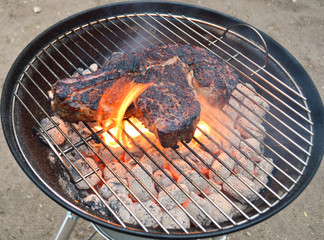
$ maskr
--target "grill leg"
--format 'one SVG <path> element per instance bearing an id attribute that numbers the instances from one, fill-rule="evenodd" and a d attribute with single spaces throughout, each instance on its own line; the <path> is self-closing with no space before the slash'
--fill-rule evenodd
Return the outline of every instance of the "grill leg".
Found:
<path id="1" fill-rule="evenodd" d="M 76 224 L 79 217 L 78 217 L 70 212 L 71 211 L 67 211 L 66 217 L 65 218 L 56 236 L 55 240 L 66 240 L 69 238 L 70 234 L 72 231 L 75 225 Z"/>

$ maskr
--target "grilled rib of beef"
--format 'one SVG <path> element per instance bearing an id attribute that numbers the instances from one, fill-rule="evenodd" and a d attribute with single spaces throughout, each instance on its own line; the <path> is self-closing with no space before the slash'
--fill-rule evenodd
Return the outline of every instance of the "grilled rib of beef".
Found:
<path id="1" fill-rule="evenodd" d="M 190 141 L 194 134 L 200 115 L 200 105 L 196 98 L 203 97 L 211 104 L 221 107 L 226 101 L 238 82 L 238 76 L 232 68 L 216 56 L 205 49 L 190 45 L 170 44 L 161 46 L 155 45 L 146 49 L 140 49 L 131 53 L 114 53 L 101 69 L 89 75 L 62 79 L 53 85 L 52 90 L 53 98 L 52 107 L 62 119 L 70 121 L 96 121 L 98 117 L 98 104 L 102 95 L 108 90 L 111 94 L 111 101 L 105 104 L 105 115 L 109 116 L 115 101 L 120 101 L 117 94 L 121 91 L 117 83 L 127 84 L 131 82 L 144 83 L 154 83 L 141 94 L 127 111 L 128 116 L 132 115 L 138 117 L 150 131 L 154 133 L 163 147 L 175 147 L 179 141 Z"/>

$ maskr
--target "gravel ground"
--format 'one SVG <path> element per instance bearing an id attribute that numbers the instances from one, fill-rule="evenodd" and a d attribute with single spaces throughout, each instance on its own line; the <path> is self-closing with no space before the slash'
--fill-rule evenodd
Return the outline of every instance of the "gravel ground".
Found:
<path id="1" fill-rule="evenodd" d="M 320 0 L 246 0 L 242 1 L 228 0 L 192 1 L 188 0 L 183 2 L 208 7 L 233 16 L 249 23 L 262 30 L 283 45 L 304 67 L 315 83 L 324 100 L 324 86 L 322 77 L 324 73 L 324 54 L 323 50 L 324 32 L 324 2 Z M 1 157 L 0 172 L 0 239 L 54 239 L 61 223 L 65 216 L 66 211 L 40 191 L 26 176 L 16 163 L 9 150 L 1 131 L 0 138 L 0 153 Z M 115 2 L 100 0 L 80 0 L 76 1 L 54 0 L 50 1 L 40 0 L 0 0 L 0 20 L 2 24 L 0 34 L 0 78 L 1 88 L 12 63 L 25 46 L 40 33 L 58 21 L 77 12 L 108 3 Z M 267 220 L 250 228 L 228 235 L 228 239 L 262 239 L 266 240 L 281 239 L 285 240 L 324 239 L 324 168 L 322 164 L 313 180 L 303 193 L 291 204 L 279 213 Z M 89 223 L 80 219 L 69 239 L 88 239 L 94 231 Z M 93 239 L 102 239 L 98 234 Z"/>

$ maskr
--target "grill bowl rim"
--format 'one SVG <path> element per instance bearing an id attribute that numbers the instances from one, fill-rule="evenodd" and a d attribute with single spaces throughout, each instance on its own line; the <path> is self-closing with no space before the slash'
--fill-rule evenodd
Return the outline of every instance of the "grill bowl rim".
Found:
<path id="1" fill-rule="evenodd" d="M 307 99 L 311 112 L 311 117 L 314 123 L 314 142 L 309 163 L 301 179 L 290 193 L 278 204 L 256 218 L 243 224 L 226 229 L 196 234 L 176 234 L 172 235 L 149 233 L 126 229 L 110 224 L 105 223 L 91 216 L 71 203 L 64 199 L 45 183 L 40 178 L 26 161 L 13 134 L 14 130 L 12 111 L 12 106 L 14 97 L 13 92 L 17 81 L 21 75 L 24 68 L 40 49 L 55 39 L 59 35 L 77 26 L 84 24 L 84 19 L 87 19 L 86 23 L 99 19 L 102 17 L 107 17 L 108 12 L 114 12 L 114 15 L 134 13 L 138 10 L 142 12 L 153 10 L 160 13 L 165 9 L 174 9 L 178 11 L 182 11 L 183 15 L 190 17 L 198 17 L 194 15 L 200 13 L 203 21 L 208 21 L 210 17 L 216 17 L 222 19 L 228 26 L 239 23 L 245 23 L 240 20 L 214 10 L 193 5 L 187 4 L 168 2 L 124 2 L 105 5 L 87 10 L 76 14 L 62 20 L 50 27 L 40 34 L 26 46 L 16 59 L 8 73 L 2 90 L 1 107 L 1 118 L 4 135 L 11 152 L 19 165 L 29 178 L 47 195 L 61 206 L 78 215 L 98 225 L 122 232 L 145 237 L 172 238 L 176 239 L 181 238 L 202 238 L 222 235 L 247 228 L 264 220 L 277 213 L 291 203 L 306 187 L 310 182 L 315 174 L 323 158 L 324 146 L 319 143 L 323 140 L 324 133 L 323 118 L 324 120 L 323 104 L 319 94 L 314 84 L 305 70 L 291 54 L 274 40 L 265 34 L 258 30 L 264 37 L 268 45 L 269 52 L 277 59 L 281 59 L 281 63 L 289 70 L 294 70 L 294 74 L 302 77 L 298 77 L 304 81 L 299 83 L 302 86 L 308 86 L 303 88 L 303 92 Z M 185 15 L 189 13 L 194 16 Z M 207 14 L 201 14 L 202 11 Z"/>

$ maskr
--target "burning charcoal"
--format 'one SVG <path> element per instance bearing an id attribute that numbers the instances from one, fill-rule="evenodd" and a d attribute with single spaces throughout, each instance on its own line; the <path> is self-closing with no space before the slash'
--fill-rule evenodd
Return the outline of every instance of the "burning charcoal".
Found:
<path id="1" fill-rule="evenodd" d="M 184 204 L 184 207 L 189 214 L 197 221 L 201 224 L 205 226 L 210 225 L 211 221 L 198 207 L 196 204 L 198 204 L 204 210 L 208 200 L 202 198 L 195 193 L 194 192 L 190 192 L 190 196 L 193 200 L 193 201 L 190 199 Z M 193 202 L 194 201 L 195 201 L 195 203 Z"/>
<path id="2" fill-rule="evenodd" d="M 171 159 L 171 160 L 175 160 L 179 159 L 179 155 L 172 149 L 174 148 L 164 148 L 163 150 L 167 157 Z M 178 148 L 175 149 L 183 156 L 187 156 L 190 152 L 190 150 L 189 150 L 182 144 L 178 144 Z M 189 144 L 189 146 L 192 146 L 192 142 L 193 142 L 192 140 Z"/>
<path id="3" fill-rule="evenodd" d="M 137 163 L 134 159 L 130 158 L 132 159 L 127 159 L 129 160 L 125 161 L 125 165 L 128 166 L 129 169 L 132 169 Z"/>
<path id="4" fill-rule="evenodd" d="M 90 65 L 90 68 L 92 72 L 94 72 L 98 70 L 98 65 L 94 63 Z"/>
<path id="5" fill-rule="evenodd" d="M 154 187 L 154 182 L 151 177 L 150 175 L 152 175 L 152 170 L 150 166 L 148 165 L 143 164 L 143 165 L 150 174 L 149 176 L 139 165 L 134 166 L 132 170 L 138 180 L 140 180 L 151 193 L 156 197 L 157 193 Z M 129 186 L 129 187 L 134 193 L 141 201 L 145 201 L 151 199 L 151 197 L 147 190 L 142 187 L 133 177 L 129 172 L 127 175 Z"/>
<path id="6" fill-rule="evenodd" d="M 81 68 L 78 68 L 77 71 L 75 71 L 72 75 L 72 77 L 76 77 L 80 76 L 80 73 L 85 69 Z"/>
<path id="7" fill-rule="evenodd" d="M 54 116 L 50 118 L 59 126 L 57 127 L 55 126 L 49 118 L 45 118 L 40 121 L 40 123 L 45 130 L 46 130 L 49 135 L 53 140 L 56 144 L 60 145 L 64 143 L 65 142 L 65 138 L 61 133 L 58 128 L 66 135 L 67 135 L 67 130 L 66 126 L 62 120 L 58 117 Z"/>
<path id="8" fill-rule="evenodd" d="M 118 162 L 111 162 L 107 164 L 114 173 L 119 177 L 125 179 L 127 178 L 127 173 L 129 172 L 125 169 L 123 165 Z M 111 171 L 107 168 L 104 169 L 104 173 L 103 175 L 105 180 L 108 180 L 115 177 Z"/>
<path id="9" fill-rule="evenodd" d="M 189 191 L 186 185 L 182 184 L 180 184 L 180 186 L 183 190 L 180 189 L 177 185 L 173 184 L 164 189 L 169 193 L 170 193 L 173 198 L 180 204 L 182 204 L 187 198 L 186 194 L 182 191 L 189 193 Z M 165 191 L 160 191 L 159 195 L 158 193 L 158 198 L 162 205 L 168 210 L 173 208 L 178 205 L 177 204 L 173 199 L 169 197 Z"/>
<path id="10" fill-rule="evenodd" d="M 82 75 L 86 75 L 91 74 L 91 71 L 89 69 L 85 69 L 82 73 Z"/>
<path id="11" fill-rule="evenodd" d="M 156 227 L 159 225 L 158 224 L 154 218 L 147 212 L 139 202 L 137 202 L 133 205 L 135 205 L 135 209 L 138 219 L 147 227 Z M 148 210 L 157 220 L 157 221 L 161 222 L 162 216 L 163 214 L 160 208 L 157 204 L 150 200 L 143 202 L 143 204 Z"/>
<path id="12" fill-rule="evenodd" d="M 240 114 L 240 118 L 245 118 L 250 120 L 254 123 L 260 125 L 263 123 L 263 119 L 257 115 L 256 116 L 255 112 L 251 111 L 244 106 L 241 106 L 239 109 Z"/>
<path id="13" fill-rule="evenodd" d="M 185 161 L 181 159 L 177 159 L 179 160 L 175 160 L 171 162 L 174 164 L 168 163 L 168 168 L 172 175 L 174 179 L 178 179 L 181 175 L 181 174 L 173 165 L 173 164 L 177 166 L 180 170 L 183 173 L 191 169 L 190 165 Z"/>
<path id="14" fill-rule="evenodd" d="M 261 117 L 263 117 L 266 115 L 266 111 L 264 110 L 269 110 L 270 108 L 270 107 L 267 102 L 266 103 L 263 99 L 256 95 L 252 95 L 252 97 L 251 95 L 249 100 L 249 98 L 245 98 L 243 101 L 243 102 L 251 111 L 255 113 Z"/>
<path id="15" fill-rule="evenodd" d="M 272 163 L 273 163 L 273 159 L 271 158 L 266 158 L 268 159 L 264 159 L 260 161 L 259 166 L 264 169 L 264 170 L 270 174 L 273 171 L 274 167 Z M 265 173 L 258 167 L 256 169 L 256 175 L 260 175 L 262 174 L 261 172 Z"/>
<path id="16" fill-rule="evenodd" d="M 263 141 L 265 137 L 265 128 L 260 124 L 256 122 L 252 123 L 245 118 L 244 117 L 240 117 L 237 121 L 236 128 L 244 138 L 250 138 L 254 137 L 251 135 L 254 135 L 259 141 Z"/>
<path id="17" fill-rule="evenodd" d="M 217 222 L 220 223 L 228 220 L 228 218 L 226 217 L 232 217 L 235 211 L 235 209 L 231 203 L 227 200 L 219 193 L 215 193 L 208 196 L 212 202 L 214 202 L 216 206 L 218 206 L 227 216 L 226 216 L 208 200 L 206 198 L 206 204 L 205 208 L 207 213 Z"/>
<path id="18" fill-rule="evenodd" d="M 196 161 L 195 163 L 192 159 L 188 158 L 185 160 L 189 163 L 188 164 L 191 168 L 192 169 L 198 169 L 198 167 L 196 163 Z"/>
<path id="19" fill-rule="evenodd" d="M 115 157 L 113 156 L 109 150 L 104 147 L 102 147 L 99 152 L 100 157 L 102 160 L 103 161 L 107 164 L 111 162 L 115 161 Z"/>
<path id="20" fill-rule="evenodd" d="M 95 173 L 89 165 L 90 164 L 96 171 L 98 167 L 98 166 L 96 162 L 91 158 L 87 157 L 86 160 L 86 162 L 84 159 L 80 159 L 74 162 L 75 167 L 80 171 L 83 176 L 88 174 L 91 173 L 90 175 L 86 177 L 87 182 L 92 186 L 95 186 L 100 180 L 101 179 L 97 176 L 99 175 L 102 176 L 102 172 L 100 169 Z M 76 186 L 80 189 L 88 189 L 90 188 L 88 184 L 83 180 L 79 181 L 81 182 L 76 183 Z M 73 178 L 77 179 L 80 178 L 79 174 L 75 172 L 76 176 Z"/>
<path id="21" fill-rule="evenodd" d="M 109 144 L 106 146 L 110 147 L 111 151 L 119 158 L 125 153 L 124 149 L 118 145 L 117 146 L 117 142 L 114 146 L 115 147 L 111 147 Z M 105 154 L 108 160 L 109 161 L 110 161 L 110 157 L 114 157 L 109 155 L 111 154 L 104 146 L 102 149 L 102 153 Z"/>
<path id="22" fill-rule="evenodd" d="M 235 157 L 238 162 L 240 162 L 241 166 L 237 163 L 235 163 L 233 171 L 239 174 L 243 175 L 251 180 L 255 179 L 254 178 L 251 174 L 247 173 L 249 172 L 253 174 L 254 174 L 254 171 L 255 165 L 251 160 L 246 158 L 239 150 L 237 150 L 233 152 L 233 156 Z M 247 169 L 247 170 L 244 169 L 241 165 L 242 165 Z"/>
<path id="23" fill-rule="evenodd" d="M 79 159 L 83 157 L 84 156 L 89 156 L 89 157 L 94 155 L 94 153 L 85 145 L 81 145 L 66 154 L 67 157 L 73 162 L 74 162 Z"/>
<path id="24" fill-rule="evenodd" d="M 229 171 L 232 170 L 234 168 L 235 162 L 232 158 L 225 153 L 221 153 L 218 157 L 220 161 L 217 160 L 213 162 L 212 169 L 219 175 L 216 175 L 211 169 L 209 172 L 209 178 L 216 182 L 221 183 L 223 182 L 222 178 L 225 179 L 230 176 L 231 172 Z M 227 167 L 224 166 L 226 165 Z"/>
<path id="25" fill-rule="evenodd" d="M 257 139 L 251 138 L 250 138 L 243 141 L 242 141 L 240 145 L 240 149 L 251 159 L 256 162 L 260 162 L 263 158 L 259 155 L 264 153 L 264 147 Z"/>
<path id="26" fill-rule="evenodd" d="M 272 158 L 268 158 L 266 159 L 268 160 L 264 159 L 259 163 L 259 167 L 256 167 L 255 170 L 255 174 L 258 179 L 265 184 L 268 182 L 268 173 L 271 174 L 273 170 L 274 167 L 273 166 L 271 163 L 273 162 Z M 260 167 L 266 171 L 266 172 L 260 169 Z M 256 179 L 255 182 L 257 182 Z"/>
<path id="27" fill-rule="evenodd" d="M 242 204 L 242 203 L 235 200 L 233 200 L 234 203 L 237 208 L 234 209 L 233 217 L 240 216 L 241 214 L 239 210 L 236 209 L 238 208 L 239 209 L 242 211 L 243 211 L 249 206 L 245 204 Z"/>
<path id="28" fill-rule="evenodd" d="M 216 116 L 217 121 L 217 128 L 221 126 L 225 127 L 225 126 L 230 129 L 233 129 L 235 125 L 235 121 L 228 116 L 220 109 L 215 109 L 213 114 Z"/>
<path id="29" fill-rule="evenodd" d="M 163 148 L 163 151 L 164 153 L 169 159 L 174 160 L 179 159 L 179 155 L 172 149 L 174 148 Z M 177 149 L 179 152 L 180 146 Z M 182 148 L 186 148 L 183 146 L 182 144 Z"/>
<path id="30" fill-rule="evenodd" d="M 233 147 L 234 149 L 234 147 L 237 148 L 240 146 L 241 138 L 240 140 L 241 135 L 239 131 L 235 129 L 233 131 L 234 134 L 231 134 L 229 139 L 231 144 Z"/>
<path id="31" fill-rule="evenodd" d="M 237 90 L 234 90 L 232 93 L 232 95 L 236 97 L 240 102 L 244 102 L 243 101 L 246 97 L 247 96 L 255 95 L 256 90 L 254 88 L 251 84 L 247 83 L 243 84 L 239 83 L 236 87 Z"/>
<path id="32" fill-rule="evenodd" d="M 111 208 L 118 216 L 124 223 L 134 224 L 135 222 L 135 220 L 130 211 L 135 215 L 136 215 L 136 211 L 135 206 L 131 199 L 127 196 L 129 195 L 120 195 L 119 197 L 128 208 L 128 209 L 124 206 L 120 200 L 119 200 L 114 196 L 110 197 L 107 201 L 107 202 Z"/>
<path id="33" fill-rule="evenodd" d="M 153 176 L 160 185 L 165 188 L 169 186 L 173 183 L 170 178 L 166 176 L 166 174 L 168 175 L 171 177 L 172 177 L 171 173 L 166 169 L 163 170 L 167 173 L 165 174 L 166 173 L 164 173 L 160 170 L 156 170 L 158 171 L 154 172 Z M 156 189 L 157 189 L 159 193 L 161 190 L 160 186 L 156 185 Z"/>
<path id="34" fill-rule="evenodd" d="M 206 181 L 202 176 L 200 176 L 198 172 L 194 170 L 189 170 L 185 172 L 185 174 L 199 189 L 199 190 L 190 182 L 189 181 L 185 176 L 181 175 L 178 180 L 177 183 L 181 184 L 185 184 L 188 188 L 191 193 L 191 191 L 199 194 L 200 190 L 202 191 L 206 188 L 208 183 Z"/>
<path id="35" fill-rule="evenodd" d="M 258 192 L 265 188 L 264 184 L 267 184 L 269 179 L 268 178 L 269 176 L 272 172 L 274 168 L 274 166 L 270 163 L 273 163 L 273 159 L 272 158 L 268 158 L 266 159 L 262 159 L 255 168 L 255 172 L 254 170 L 257 179 L 254 179 L 253 184 L 254 182 L 254 187 L 253 189 Z M 262 168 L 263 170 L 259 169 Z M 261 181 L 261 184 L 260 182 L 258 181 Z"/>
<path id="36" fill-rule="evenodd" d="M 156 149 L 152 148 L 147 151 L 147 152 L 154 161 L 154 162 L 146 155 L 144 154 L 140 161 L 142 164 L 146 164 L 150 166 L 153 172 L 157 171 L 159 169 L 157 166 L 157 165 L 161 167 L 162 168 L 165 166 L 166 160 Z"/>
<path id="37" fill-rule="evenodd" d="M 261 174 L 261 170 L 260 169 L 260 174 L 256 176 L 256 179 L 254 179 L 252 187 L 256 192 L 260 192 L 264 189 L 266 184 L 267 184 L 269 179 L 268 180 L 268 176 L 267 174 L 263 172 Z"/>
<path id="38" fill-rule="evenodd" d="M 216 135 L 216 139 L 220 144 L 224 150 L 229 152 L 239 147 L 241 141 L 240 137 L 241 135 L 239 131 L 235 129 L 232 129 L 230 130 L 224 127 L 219 128 L 219 132 L 223 135 L 218 134 Z"/>
<path id="39" fill-rule="evenodd" d="M 69 124 L 68 127 L 68 133 L 69 139 L 72 143 L 76 143 L 80 141 L 81 141 L 81 139 L 79 135 L 78 134 L 78 133 L 82 134 L 80 135 L 85 138 L 91 135 L 91 133 L 89 129 L 82 123 L 84 122 L 79 122 L 77 123 L 72 123 L 72 126 L 76 129 L 73 129 Z"/>
<path id="40" fill-rule="evenodd" d="M 231 119 L 235 120 L 237 118 L 238 114 L 237 109 L 241 108 L 240 107 L 240 105 L 238 101 L 232 97 L 231 96 L 228 102 L 228 103 L 223 106 L 223 111 L 224 111 L 228 114 Z"/>
<path id="41" fill-rule="evenodd" d="M 214 160 L 215 160 L 213 156 L 207 152 L 199 149 L 196 152 L 200 158 L 204 160 L 205 163 L 204 163 L 197 157 L 193 154 L 192 153 L 187 156 L 187 158 L 191 160 L 191 161 L 195 163 L 195 166 L 197 166 L 198 170 L 203 173 L 207 173 L 209 170 L 208 166 L 209 167 L 213 164 Z M 206 166 L 205 164 L 206 162 Z"/>
<path id="42" fill-rule="evenodd" d="M 223 188 L 224 192 L 225 192 L 239 201 L 244 202 L 243 198 L 240 197 L 238 193 L 237 193 L 231 188 L 228 186 L 230 185 L 246 198 L 250 201 L 253 201 L 257 199 L 258 197 L 257 195 L 244 184 L 245 183 L 252 188 L 255 187 L 254 183 L 249 179 L 246 177 L 241 175 L 239 180 L 236 176 L 232 175 L 231 176 L 227 178 L 228 185 L 227 183 L 225 183 L 223 184 Z"/>
<path id="43" fill-rule="evenodd" d="M 79 190 L 76 186 L 71 179 L 71 175 L 64 169 L 62 172 L 61 170 L 59 175 L 58 173 L 58 183 L 59 185 L 66 194 L 77 201 L 83 201 L 81 200 L 89 195 L 89 194 L 87 190 Z"/>
<path id="44" fill-rule="evenodd" d="M 89 195 L 83 199 L 83 201 L 84 205 L 85 205 L 91 209 L 95 211 L 98 211 L 100 214 L 107 215 L 109 211 L 108 210 L 108 209 L 100 198 L 95 194 L 91 194 Z"/>
<path id="45" fill-rule="evenodd" d="M 222 189 L 221 185 L 218 184 L 210 179 L 208 181 L 212 182 L 210 183 L 212 184 L 207 184 L 206 189 L 205 187 L 204 192 L 208 195 L 215 194 L 213 193 L 218 193 L 217 189 L 218 190 L 220 191 Z"/>
<path id="46" fill-rule="evenodd" d="M 143 153 L 135 144 L 129 144 L 127 147 L 127 149 L 128 153 L 124 155 L 125 161 L 129 161 L 134 158 L 138 159 L 142 158 L 144 154 Z M 149 146 L 148 143 L 147 146 Z M 134 141 L 136 141 L 135 139 Z"/>
<path id="47" fill-rule="evenodd" d="M 198 149 L 203 150 L 207 152 L 205 148 L 206 148 L 211 152 L 215 154 L 218 154 L 220 149 L 219 148 L 215 143 L 210 140 L 204 135 L 203 134 L 197 137 L 197 139 L 203 144 L 201 145 L 197 142 L 194 143 L 194 151 Z M 217 138 L 213 133 L 209 133 L 210 138 L 216 140 L 214 139 L 218 139 Z"/>
<path id="48" fill-rule="evenodd" d="M 142 135 L 137 135 L 139 136 L 134 137 L 134 141 L 142 148 L 146 151 L 147 151 L 152 148 L 153 148 L 152 145 L 153 144 L 159 146 L 159 141 L 155 136 L 154 134 L 150 132 L 146 132 L 145 134 L 148 139 L 152 142 L 152 144 L 148 142 Z M 129 149 L 131 152 L 140 151 L 140 152 L 143 156 L 142 150 L 141 152 L 140 149 L 133 144 L 132 145 L 130 149 Z M 132 150 L 133 149 L 135 150 Z"/>
<path id="49" fill-rule="evenodd" d="M 85 126 L 83 122 L 80 122 L 76 123 L 72 123 L 72 124 L 81 135 L 85 138 L 91 135 L 92 134 L 90 130 Z"/>
<path id="50" fill-rule="evenodd" d="M 190 220 L 189 218 L 184 211 L 182 211 L 179 207 L 175 207 L 171 209 L 170 208 L 169 212 L 181 225 L 182 227 L 187 229 L 188 228 L 190 227 Z M 168 229 L 180 229 L 180 226 L 172 219 L 168 213 L 164 212 L 163 213 L 162 220 L 161 220 L 164 227 Z"/>
<path id="51" fill-rule="evenodd" d="M 113 194 L 107 186 L 108 185 L 117 195 L 121 195 L 123 194 L 127 195 L 128 194 L 128 190 L 124 186 L 117 178 L 112 178 L 108 180 L 105 182 L 107 183 L 102 185 L 99 191 L 100 194 L 106 199 L 110 198 Z M 127 181 L 123 179 L 119 179 L 122 181 L 127 185 Z"/>
<path id="52" fill-rule="evenodd" d="M 89 154 L 94 155 L 95 155 L 94 152 L 96 153 L 100 153 L 101 149 L 102 149 L 102 145 L 101 143 L 97 143 L 93 140 L 91 140 L 87 143 L 92 147 L 90 148 L 89 149 Z M 100 159 L 102 159 L 100 155 L 99 154 Z"/>

